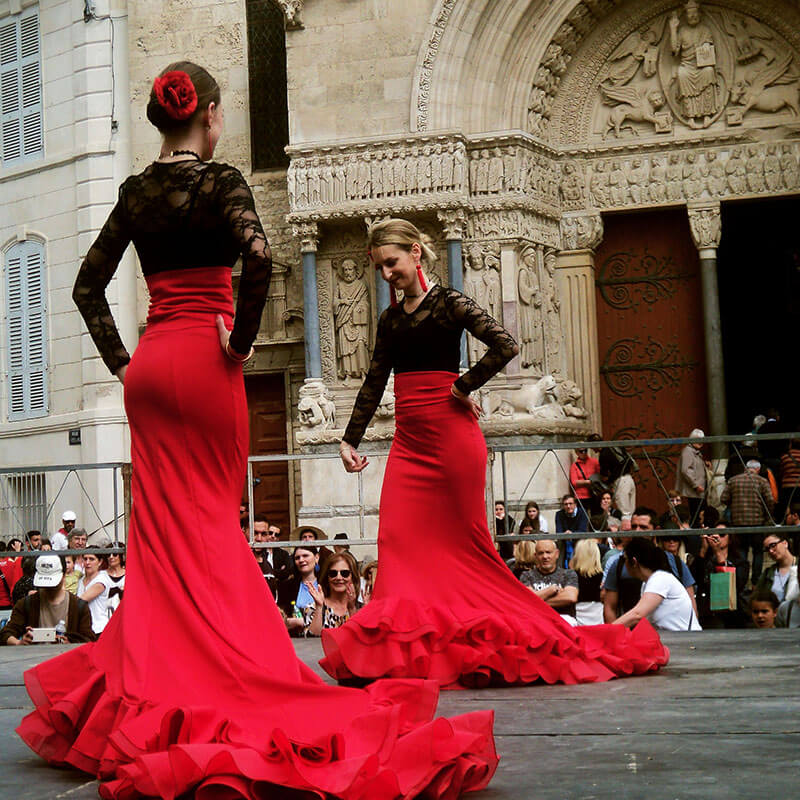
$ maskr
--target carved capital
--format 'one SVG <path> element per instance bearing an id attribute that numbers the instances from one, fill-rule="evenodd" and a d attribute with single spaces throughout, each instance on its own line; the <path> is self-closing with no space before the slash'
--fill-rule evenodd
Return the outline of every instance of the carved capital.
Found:
<path id="1" fill-rule="evenodd" d="M 589 214 L 580 216 L 565 216 L 561 221 L 562 248 L 566 250 L 596 249 L 602 240 L 604 231 L 602 217 L 598 214 Z"/>
<path id="2" fill-rule="evenodd" d="M 466 214 L 464 209 L 457 208 L 437 211 L 437 216 L 443 228 L 446 240 L 462 240 L 464 236 L 466 224 Z"/>
<path id="3" fill-rule="evenodd" d="M 284 15 L 286 30 L 291 30 L 302 29 L 304 26 L 302 20 L 303 0 L 276 0 Z"/>
<path id="4" fill-rule="evenodd" d="M 313 222 L 297 223 L 292 226 L 294 236 L 300 240 L 301 248 L 302 253 L 316 252 L 318 247 L 319 239 L 319 229 L 317 223 Z"/>
<path id="5" fill-rule="evenodd" d="M 688 213 L 691 231 L 694 242 L 699 250 L 716 249 L 719 245 L 721 234 L 721 218 L 719 202 L 700 206 L 688 206 Z"/>

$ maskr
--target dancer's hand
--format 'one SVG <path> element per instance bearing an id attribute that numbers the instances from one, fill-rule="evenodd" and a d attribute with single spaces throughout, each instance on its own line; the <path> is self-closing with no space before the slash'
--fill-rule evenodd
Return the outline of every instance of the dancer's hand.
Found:
<path id="1" fill-rule="evenodd" d="M 344 441 L 341 442 L 339 451 L 345 470 L 350 473 L 356 473 L 362 471 L 369 463 L 367 458 L 359 455 L 351 445 Z"/>
<path id="2" fill-rule="evenodd" d="M 455 399 L 459 401 L 463 405 L 478 419 L 484 414 L 483 410 L 479 403 L 467 394 L 465 394 L 456 388 L 454 383 L 451 387 L 451 393 Z"/>
<path id="3" fill-rule="evenodd" d="M 125 364 L 115 371 L 115 375 L 124 386 L 125 377 L 128 365 L 129 364 Z"/>

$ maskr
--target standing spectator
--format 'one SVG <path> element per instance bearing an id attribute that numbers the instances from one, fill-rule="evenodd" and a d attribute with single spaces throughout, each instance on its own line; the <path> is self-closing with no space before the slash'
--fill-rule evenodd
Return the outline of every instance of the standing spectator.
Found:
<path id="1" fill-rule="evenodd" d="M 55 643 L 81 643 L 94 640 L 91 622 L 91 615 L 87 604 L 64 589 L 64 567 L 63 558 L 56 555 L 38 556 L 35 562 L 35 573 L 33 577 L 34 593 L 21 599 L 15 604 L 10 620 L 0 632 L 0 645 L 33 645 L 31 629 L 41 627 L 56 628 L 59 622 L 64 621 L 66 634 L 58 636 Z"/>
<path id="2" fill-rule="evenodd" d="M 507 515 L 505 502 L 501 500 L 495 500 L 495 516 L 496 536 L 513 535 L 515 531 L 515 521 L 511 516 Z M 503 541 L 499 543 L 499 551 L 501 556 L 505 561 L 513 557 L 513 542 Z"/>
<path id="3" fill-rule="evenodd" d="M 761 456 L 761 460 L 766 468 L 770 469 L 775 474 L 779 474 L 781 463 L 781 458 L 788 448 L 787 439 L 778 439 L 774 440 L 759 440 L 758 447 Z M 781 417 L 779 410 L 771 407 L 767 412 L 767 420 L 758 430 L 759 435 L 786 433 L 787 429 Z"/>
<path id="4" fill-rule="evenodd" d="M 62 527 L 52 536 L 51 540 L 52 546 L 54 550 L 63 550 L 68 549 L 68 537 L 70 533 L 74 528 L 76 524 L 76 515 L 74 511 L 69 510 L 62 512 Z"/>
<path id="5" fill-rule="evenodd" d="M 788 600 L 792 600 L 800 594 L 800 586 L 798 586 L 798 559 L 791 553 L 787 539 L 777 534 L 768 534 L 763 541 L 763 552 L 767 554 L 773 559 L 774 563 L 761 573 L 758 581 L 755 585 L 754 591 L 772 591 L 777 598 L 779 603 Z"/>
<path id="6" fill-rule="evenodd" d="M 574 555 L 570 567 L 576 572 L 578 579 L 578 598 L 576 606 L 576 619 L 578 625 L 598 625 L 603 623 L 603 605 L 601 601 L 601 584 L 603 573 L 600 550 L 597 543 L 590 539 L 582 539 L 577 542 Z"/>
<path id="7" fill-rule="evenodd" d="M 314 602 L 305 608 L 305 636 L 319 636 L 323 629 L 339 628 L 359 609 L 355 584 L 359 575 L 357 564 L 354 557 L 348 552 L 332 554 L 320 572 L 319 584 L 309 582 L 306 586 Z"/>
<path id="8" fill-rule="evenodd" d="M 296 539 L 302 542 L 309 543 L 327 540 L 327 535 L 318 527 L 311 525 L 302 525 L 297 527 L 291 532 L 290 539 Z M 324 565 L 325 561 L 332 555 L 332 550 L 322 545 L 314 549 L 318 554 L 317 574 L 319 573 Z"/>
<path id="9" fill-rule="evenodd" d="M 115 553 L 107 555 L 107 560 L 108 566 L 107 573 L 112 585 L 109 591 L 108 606 L 108 616 L 111 617 L 114 612 L 118 608 L 124 594 L 126 569 L 125 571 L 125 555 Z M 114 543 L 114 547 L 120 548 L 120 543 Z"/>
<path id="10" fill-rule="evenodd" d="M 590 477 L 600 472 L 599 461 L 595 458 L 589 456 L 587 448 L 579 448 L 575 450 L 576 455 L 576 459 L 572 464 L 570 468 L 569 477 L 570 483 L 576 497 L 582 501 L 584 506 L 588 506 L 588 501 L 592 498 Z"/>
<path id="11" fill-rule="evenodd" d="M 638 466 L 633 458 L 623 446 L 614 446 L 601 448 L 598 453 L 601 480 L 612 488 L 614 505 L 623 520 L 632 518 L 636 505 L 636 488 L 632 473 L 638 470 Z"/>
<path id="12" fill-rule="evenodd" d="M 749 570 L 747 561 L 739 553 L 735 539 L 722 526 L 702 535 L 700 550 L 693 560 L 690 568 L 697 582 L 698 590 L 697 604 L 701 625 L 705 628 L 744 628 L 747 618 L 743 610 L 746 606 L 744 595 Z M 733 568 L 735 572 L 736 610 L 710 610 L 710 577 L 712 573 L 721 571 L 722 568 Z"/>
<path id="13" fill-rule="evenodd" d="M 579 591 L 578 577 L 572 569 L 566 569 L 558 566 L 558 548 L 553 540 L 540 540 L 535 543 L 535 566 L 521 574 L 520 581 L 555 610 L 570 624 L 576 625 L 575 614 Z"/>
<path id="14" fill-rule="evenodd" d="M 789 449 L 781 456 L 780 463 L 780 477 L 781 475 L 779 498 L 775 513 L 776 519 L 781 519 L 793 501 L 800 501 L 800 441 L 794 439 L 790 441 Z"/>
<path id="15" fill-rule="evenodd" d="M 755 590 L 752 595 L 750 601 L 750 611 L 752 622 L 756 628 L 775 628 L 777 615 L 780 604 L 778 599 L 772 591 L 764 590 Z"/>
<path id="16" fill-rule="evenodd" d="M 732 526 L 737 527 L 763 526 L 774 523 L 771 514 L 774 504 L 772 493 L 768 481 L 759 475 L 761 464 L 755 459 L 748 461 L 744 472 L 729 479 L 721 495 L 721 502 L 729 506 Z M 763 561 L 762 542 L 759 534 L 746 534 L 743 540 L 744 548 L 743 554 L 746 559 L 749 548 L 753 550 L 751 580 L 755 585 L 760 575 Z"/>
<path id="17" fill-rule="evenodd" d="M 87 535 L 85 529 L 75 529 L 72 530 L 68 537 L 69 545 L 69 549 L 78 549 L 76 550 L 86 549 L 87 545 Z M 83 556 L 78 555 L 74 557 L 74 570 L 80 575 L 84 574 Z"/>
<path id="18" fill-rule="evenodd" d="M 677 465 L 676 476 L 675 492 L 685 499 L 690 512 L 690 517 L 692 528 L 696 523 L 699 509 L 706 491 L 706 465 L 701 452 L 703 446 L 702 442 L 687 443 L 683 448 Z M 696 439 L 703 438 L 706 434 L 700 429 L 693 429 L 688 438 Z"/>
<path id="19" fill-rule="evenodd" d="M 694 631 L 701 630 L 691 599 L 685 588 L 669 569 L 666 554 L 647 539 L 635 538 L 626 545 L 624 555 L 627 570 L 634 579 L 641 581 L 642 585 L 640 598 L 633 608 L 617 618 L 613 623 L 632 627 L 645 617 L 649 618 L 656 629 L 675 631 Z"/>
<path id="20" fill-rule="evenodd" d="M 88 603 L 92 619 L 92 629 L 97 636 L 102 633 L 109 619 L 108 610 L 109 593 L 113 583 L 106 572 L 107 562 L 105 556 L 101 559 L 98 555 L 91 553 L 86 553 L 83 558 L 84 573 L 79 582 L 77 590 L 78 597 Z"/>
<path id="21" fill-rule="evenodd" d="M 524 520 L 530 521 L 533 526 L 533 530 L 540 532 L 549 532 L 548 520 L 541 515 L 538 503 L 534 501 L 531 501 L 526 504 L 525 509 Z"/>
<path id="22" fill-rule="evenodd" d="M 280 584 L 290 578 L 292 574 L 292 558 L 283 548 L 253 548 L 254 555 L 273 595 L 277 599 L 280 592 Z M 254 542 L 260 544 L 277 540 L 269 529 L 269 522 L 263 514 L 255 514 L 253 523 L 254 535 Z"/>
<path id="23" fill-rule="evenodd" d="M 570 533 L 589 532 L 589 520 L 585 511 L 578 506 L 576 498 L 573 494 L 567 493 L 561 499 L 561 509 L 555 514 L 555 527 L 556 533 Z M 567 564 L 571 558 L 574 550 L 574 544 L 572 540 L 559 540 L 559 548 L 562 554 L 562 563 Z"/>

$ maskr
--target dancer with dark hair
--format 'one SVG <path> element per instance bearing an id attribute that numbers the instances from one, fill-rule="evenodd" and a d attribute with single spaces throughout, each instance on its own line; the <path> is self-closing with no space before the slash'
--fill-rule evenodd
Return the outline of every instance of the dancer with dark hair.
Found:
<path id="1" fill-rule="evenodd" d="M 570 683 L 601 680 L 653 670 L 667 662 L 668 653 L 646 620 L 633 631 L 617 626 L 597 626 L 574 629 L 514 577 L 494 547 L 487 524 L 484 501 L 487 448 L 477 421 L 482 409 L 470 393 L 482 386 L 519 352 L 513 338 L 489 314 L 461 292 L 428 283 L 424 271 L 436 256 L 415 226 L 405 220 L 389 219 L 371 226 L 368 246 L 376 269 L 390 285 L 391 306 L 380 318 L 372 361 L 339 450 L 347 472 L 361 472 L 369 462 L 356 451 L 378 405 L 391 370 L 395 372 L 396 430 L 385 473 L 381 498 L 378 553 L 381 564 L 371 602 L 339 628 L 321 633 L 326 656 L 320 664 L 332 675 L 344 681 L 392 676 L 431 678 L 445 686 L 525 683 L 539 680 Z M 464 374 L 459 377 L 460 343 L 464 329 L 487 345 L 487 352 Z"/>
<path id="2" fill-rule="evenodd" d="M 147 115 L 163 134 L 162 153 L 151 165 L 122 184 L 119 200 L 80 269 L 73 295 L 107 367 L 123 382 L 131 433 L 133 498 L 124 599 L 96 643 L 75 649 L 25 672 L 25 682 L 36 708 L 17 729 L 30 747 L 54 764 L 69 764 L 99 776 L 103 798 L 164 797 L 245 798 L 317 796 L 346 799 L 450 796 L 485 786 L 496 768 L 491 711 L 432 721 L 439 689 L 433 681 L 383 681 L 366 691 L 328 686 L 296 657 L 284 623 L 239 527 L 238 511 L 249 440 L 242 363 L 250 357 L 267 294 L 271 265 L 270 251 L 247 183 L 236 168 L 209 161 L 223 126 L 219 87 L 207 72 L 191 62 L 172 64 L 155 80 Z M 147 329 L 131 359 L 122 343 L 104 293 L 130 240 L 136 248 L 151 295 Z M 235 317 L 233 313 L 231 267 L 241 254 L 243 265 Z M 217 524 L 216 535 L 201 541 L 185 532 L 200 531 L 209 518 Z M 198 383 L 215 388 L 213 394 L 197 391 Z"/>

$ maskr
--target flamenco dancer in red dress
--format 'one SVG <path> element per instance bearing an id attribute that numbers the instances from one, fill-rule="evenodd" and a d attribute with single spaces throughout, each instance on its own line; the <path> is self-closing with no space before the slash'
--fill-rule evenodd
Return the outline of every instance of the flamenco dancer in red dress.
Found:
<path id="1" fill-rule="evenodd" d="M 169 66 L 154 83 L 147 115 L 165 137 L 160 158 L 122 185 L 118 202 L 81 267 L 73 294 L 106 365 L 123 383 L 131 432 L 133 480 L 125 598 L 98 641 L 72 650 L 26 672 L 25 683 L 36 708 L 17 728 L 25 743 L 52 763 L 71 765 L 100 777 L 103 798 L 194 796 L 200 798 L 334 797 L 355 800 L 451 796 L 486 786 L 496 767 L 491 711 L 433 720 L 439 688 L 434 681 L 379 681 L 366 691 L 329 686 L 298 660 L 281 617 L 239 528 L 238 505 L 245 474 L 248 439 L 247 411 L 241 365 L 250 355 L 267 292 L 272 258 L 246 181 L 234 167 L 209 161 L 222 127 L 219 87 L 205 70 L 186 61 Z M 104 294 L 129 241 L 133 240 L 152 296 L 147 329 L 131 360 L 122 344 Z M 231 267 L 241 253 L 244 264 L 234 319 Z M 198 538 L 209 518 L 216 521 L 215 537 Z"/>
<path id="2" fill-rule="evenodd" d="M 361 471 L 368 461 L 356 452 L 367 425 L 376 410 L 391 370 L 395 372 L 396 430 L 386 468 L 380 505 L 378 577 L 371 602 L 340 628 L 323 631 L 324 669 L 343 682 L 398 676 L 433 679 L 445 687 L 527 683 L 538 680 L 569 683 L 597 681 L 654 670 L 668 661 L 668 652 L 646 620 L 632 631 L 611 625 L 573 628 L 513 576 L 493 546 L 484 508 L 486 445 L 477 421 L 482 409 L 469 395 L 500 370 L 519 351 L 511 335 L 470 299 L 453 289 L 427 285 L 422 268 L 436 258 L 414 225 L 404 220 L 391 219 L 373 225 L 369 235 L 370 254 L 376 268 L 389 283 L 393 304 L 380 318 L 372 361 L 339 450 L 347 472 Z M 469 371 L 458 377 L 460 342 L 464 328 L 488 346 L 487 352 Z M 404 300 L 398 305 L 394 291 L 402 289 Z"/>

